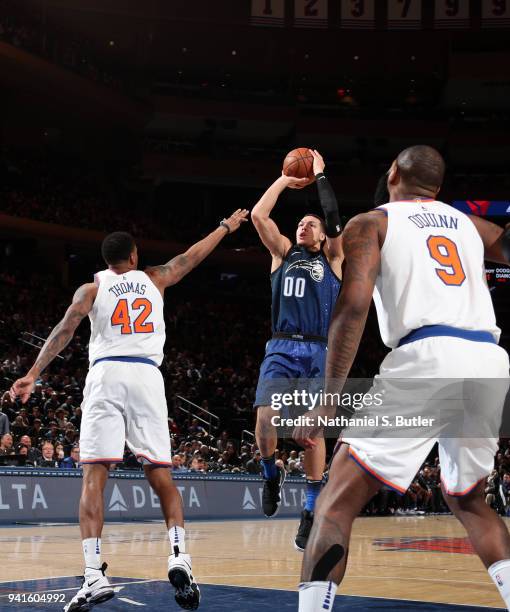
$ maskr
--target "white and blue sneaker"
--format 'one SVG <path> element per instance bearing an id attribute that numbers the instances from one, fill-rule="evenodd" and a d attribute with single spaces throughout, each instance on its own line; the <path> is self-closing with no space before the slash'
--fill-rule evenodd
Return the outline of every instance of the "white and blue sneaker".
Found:
<path id="1" fill-rule="evenodd" d="M 83 578 L 83 583 L 81 588 L 66 606 L 63 608 L 64 612 L 87 612 L 95 606 L 106 602 L 114 597 L 114 591 L 104 573 L 107 568 L 107 564 L 103 563 L 100 569 L 86 568 Z"/>

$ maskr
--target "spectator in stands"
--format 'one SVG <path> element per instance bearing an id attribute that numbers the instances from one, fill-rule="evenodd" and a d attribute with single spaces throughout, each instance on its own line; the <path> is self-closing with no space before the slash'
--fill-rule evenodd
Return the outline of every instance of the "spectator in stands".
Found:
<path id="1" fill-rule="evenodd" d="M 0 407 L 3 414 L 7 416 L 9 422 L 13 420 L 16 415 L 15 405 L 10 396 L 8 391 L 3 393 Z"/>
<path id="2" fill-rule="evenodd" d="M 17 415 L 14 420 L 11 424 L 11 431 L 13 435 L 17 438 L 21 437 L 27 433 L 29 428 L 27 423 L 23 419 L 22 415 Z"/>
<path id="3" fill-rule="evenodd" d="M 293 459 L 290 459 L 287 464 L 287 472 L 289 476 L 302 476 L 303 472 L 299 468 L 297 464 L 297 461 Z"/>
<path id="4" fill-rule="evenodd" d="M 69 455 L 72 448 L 75 444 L 77 439 L 79 436 L 73 424 L 67 423 L 65 429 L 65 433 L 62 441 L 66 455 Z"/>
<path id="5" fill-rule="evenodd" d="M 37 465 L 39 467 L 58 468 L 58 461 L 55 460 L 54 455 L 54 445 L 49 441 L 45 441 L 42 445 L 41 450 L 42 456 Z"/>
<path id="6" fill-rule="evenodd" d="M 58 441 L 55 445 L 54 452 L 54 458 L 59 464 L 60 466 L 60 462 L 63 461 L 66 455 L 63 444 L 59 442 Z"/>
<path id="7" fill-rule="evenodd" d="M 33 448 L 32 443 L 32 438 L 28 435 L 23 435 L 20 439 L 20 444 L 27 448 L 27 461 L 29 461 L 33 464 L 41 459 L 42 454 L 37 448 Z"/>
<path id="8" fill-rule="evenodd" d="M 59 467 L 63 469 L 74 469 L 80 467 L 79 463 L 80 459 L 79 452 L 79 447 L 74 445 L 70 452 L 70 456 L 63 459 L 60 463 Z"/>
<path id="9" fill-rule="evenodd" d="M 5 433 L 0 440 L 0 455 L 11 455 L 15 453 L 13 445 L 13 436 L 9 433 Z"/>
<path id="10" fill-rule="evenodd" d="M 24 465 L 27 466 L 34 466 L 33 462 L 30 462 L 28 458 L 28 449 L 25 445 L 21 444 L 18 444 L 15 449 L 15 454 L 17 455 L 26 457 Z M 20 462 L 21 466 L 22 465 L 24 464 Z"/>
<path id="11" fill-rule="evenodd" d="M 59 408 L 58 395 L 55 391 L 52 391 L 50 397 L 45 401 L 44 406 L 44 411 L 51 419 L 56 418 L 56 410 Z M 50 410 L 51 412 L 51 418 L 50 415 Z"/>
<path id="12" fill-rule="evenodd" d="M 188 429 L 188 433 L 193 436 L 197 436 L 202 437 L 209 435 L 208 434 L 207 430 L 199 423 L 198 419 L 194 418 L 193 418 L 190 425 Z"/>
<path id="13" fill-rule="evenodd" d="M 78 406 L 74 408 L 73 415 L 69 420 L 70 423 L 73 424 L 76 429 L 79 430 L 81 425 L 82 411 L 81 407 L 79 406 Z"/>
<path id="14" fill-rule="evenodd" d="M 506 515 L 508 516 L 510 513 L 510 473 L 504 472 L 501 484 L 502 486 L 502 491 L 504 496 Z"/>
<path id="15" fill-rule="evenodd" d="M 172 472 L 186 472 L 188 471 L 186 467 L 184 465 L 184 460 L 181 454 L 177 453 L 175 453 L 172 458 Z"/>
<path id="16" fill-rule="evenodd" d="M 62 407 L 60 407 L 55 410 L 55 418 L 57 422 L 59 429 L 64 430 L 65 430 L 68 423 L 68 422 L 65 411 Z"/>
<path id="17" fill-rule="evenodd" d="M 502 495 L 501 480 L 497 469 L 494 469 L 488 477 L 485 490 L 486 498 L 486 503 L 502 516 L 504 516 L 506 512 L 506 499 L 504 495 Z"/>
<path id="18" fill-rule="evenodd" d="M 10 429 L 10 424 L 8 416 L 4 414 L 0 405 L 0 437 L 7 433 L 9 433 Z"/>
<path id="19" fill-rule="evenodd" d="M 29 431 L 29 435 L 31 438 L 35 447 L 39 446 L 41 440 L 43 436 L 42 427 L 42 423 L 41 419 L 38 418 L 34 419 L 32 428 Z"/>
<path id="20" fill-rule="evenodd" d="M 208 467 L 206 462 L 203 457 L 202 458 L 199 454 L 195 454 L 191 461 L 190 467 L 190 471 L 193 472 L 207 472 Z"/>
<path id="21" fill-rule="evenodd" d="M 217 447 L 220 452 L 223 452 L 226 448 L 226 446 L 229 440 L 229 436 L 228 431 L 224 430 L 217 441 Z"/>
<path id="22" fill-rule="evenodd" d="M 246 464 L 246 471 L 250 474 L 262 474 L 261 455 L 260 450 L 256 450 L 253 458 L 249 460 Z"/>

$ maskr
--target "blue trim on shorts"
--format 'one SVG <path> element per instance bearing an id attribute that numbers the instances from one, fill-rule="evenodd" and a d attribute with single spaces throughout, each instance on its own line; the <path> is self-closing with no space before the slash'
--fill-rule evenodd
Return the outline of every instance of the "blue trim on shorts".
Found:
<path id="1" fill-rule="evenodd" d="M 138 363 L 143 363 L 154 366 L 154 367 L 158 367 L 155 362 L 147 358 L 142 357 L 120 356 L 115 356 L 113 357 L 108 357 L 100 358 L 94 361 L 92 367 L 100 362 L 107 361 L 123 362 Z"/>
<path id="2" fill-rule="evenodd" d="M 398 346 L 399 347 L 412 342 L 426 338 L 443 336 L 454 337 L 479 342 L 497 343 L 494 337 L 490 332 L 482 331 L 460 329 L 445 325 L 427 325 L 420 328 L 413 330 L 399 341 Z"/>

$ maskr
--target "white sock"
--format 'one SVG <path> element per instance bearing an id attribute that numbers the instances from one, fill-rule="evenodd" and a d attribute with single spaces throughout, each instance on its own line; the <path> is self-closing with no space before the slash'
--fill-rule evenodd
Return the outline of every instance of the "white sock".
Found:
<path id="1" fill-rule="evenodd" d="M 89 538 L 82 540 L 82 544 L 85 563 L 86 568 L 99 570 L 101 567 L 101 538 Z"/>
<path id="2" fill-rule="evenodd" d="M 173 546 L 178 546 L 181 553 L 186 553 L 185 536 L 185 528 L 178 526 L 172 526 L 168 531 L 172 554 L 174 550 Z"/>
<path id="3" fill-rule="evenodd" d="M 323 611 L 330 612 L 333 607 L 336 591 L 338 585 L 330 581 L 316 581 L 300 583 L 299 588 L 299 612 L 312 612 Z"/>
<path id="4" fill-rule="evenodd" d="M 488 568 L 488 572 L 496 585 L 505 603 L 508 610 L 510 610 L 510 559 L 506 559 L 495 563 Z"/>

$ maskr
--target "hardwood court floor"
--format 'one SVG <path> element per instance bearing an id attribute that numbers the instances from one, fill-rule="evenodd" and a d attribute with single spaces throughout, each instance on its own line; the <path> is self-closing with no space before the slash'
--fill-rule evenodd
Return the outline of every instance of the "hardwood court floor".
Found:
<path id="1" fill-rule="evenodd" d="M 472 554 L 463 529 L 452 517 L 361 518 L 356 521 L 351 544 L 348 572 L 341 589 L 343 594 L 496 607 L 503 606 L 499 596 L 480 561 Z M 297 523 L 293 520 L 262 520 L 187 523 L 188 542 L 194 565 L 194 573 L 200 583 L 276 588 L 295 590 L 298 584 L 302 555 L 294 550 L 292 542 Z M 78 575 L 82 572 L 82 558 L 78 525 L 0 527 L 0 564 L 2 581 Z M 106 526 L 103 535 L 103 559 L 108 562 L 110 575 L 152 579 L 166 579 L 166 561 L 169 547 L 166 532 L 161 523 L 114 523 Z"/>

